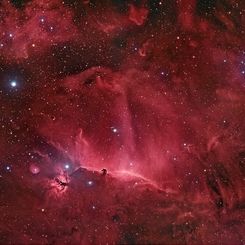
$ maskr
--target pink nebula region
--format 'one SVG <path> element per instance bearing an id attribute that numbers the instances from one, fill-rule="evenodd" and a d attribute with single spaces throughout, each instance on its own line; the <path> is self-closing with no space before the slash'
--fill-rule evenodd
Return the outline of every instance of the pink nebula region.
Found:
<path id="1" fill-rule="evenodd" d="M 245 2 L 241 0 L 162 0 L 63 0 L 1 0 L 0 6 L 0 244 L 51 244 L 55 245 L 70 244 L 92 245 L 107 244 L 224 245 L 245 245 L 245 59 Z"/>

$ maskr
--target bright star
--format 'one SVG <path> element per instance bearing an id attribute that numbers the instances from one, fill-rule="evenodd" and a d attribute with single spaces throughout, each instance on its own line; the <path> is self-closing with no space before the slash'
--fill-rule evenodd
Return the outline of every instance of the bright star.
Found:
<path id="1" fill-rule="evenodd" d="M 92 186 L 93 185 L 93 181 L 89 181 L 87 182 L 89 186 Z"/>
<path id="2" fill-rule="evenodd" d="M 111 128 L 113 133 L 117 133 L 118 131 L 118 129 L 113 127 Z"/>
<path id="3" fill-rule="evenodd" d="M 70 168 L 69 164 L 66 164 L 65 167 L 65 169 L 69 169 Z"/>
<path id="4" fill-rule="evenodd" d="M 17 83 L 14 79 L 13 82 L 12 80 L 10 84 L 11 86 L 11 87 L 15 88 L 17 85 Z"/>

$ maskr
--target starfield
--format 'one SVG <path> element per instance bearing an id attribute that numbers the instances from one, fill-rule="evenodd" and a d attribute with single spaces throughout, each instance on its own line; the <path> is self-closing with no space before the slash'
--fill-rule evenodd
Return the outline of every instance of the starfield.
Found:
<path id="1" fill-rule="evenodd" d="M 101 245 L 122 244 L 195 245 L 245 245 L 245 0 L 45 0 L 1 0 L 0 5 L 0 245 Z"/>

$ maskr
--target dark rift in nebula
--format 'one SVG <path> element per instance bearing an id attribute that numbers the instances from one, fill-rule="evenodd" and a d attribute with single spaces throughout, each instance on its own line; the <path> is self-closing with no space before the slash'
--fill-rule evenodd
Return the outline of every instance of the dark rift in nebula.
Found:
<path id="1" fill-rule="evenodd" d="M 116 1 L 112 0 L 98 1 L 65 1 L 55 0 L 11 1 L 3 0 L 0 4 L 0 210 L 0 244 L 214 244 L 218 241 L 222 244 L 244 244 L 245 158 L 245 95 L 245 1 L 206 1 L 202 0 L 178 1 L 166 0 Z"/>

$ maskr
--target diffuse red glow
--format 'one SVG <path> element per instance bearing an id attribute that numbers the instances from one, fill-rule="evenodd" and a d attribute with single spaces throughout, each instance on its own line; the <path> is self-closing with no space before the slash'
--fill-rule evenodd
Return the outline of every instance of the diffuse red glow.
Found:
<path id="1" fill-rule="evenodd" d="M 244 238 L 244 132 L 244 92 L 245 52 L 243 31 L 244 27 L 244 3 L 201 1 L 96 1 L 52 1 L 23 1 L 23 6 L 18 8 L 6 0 L 0 4 L 0 74 L 1 81 L 0 174 L 0 207 L 2 215 L 0 219 L 0 244 L 7 244 L 150 244 L 214 244 L 218 241 L 222 244 L 244 244 Z"/>

